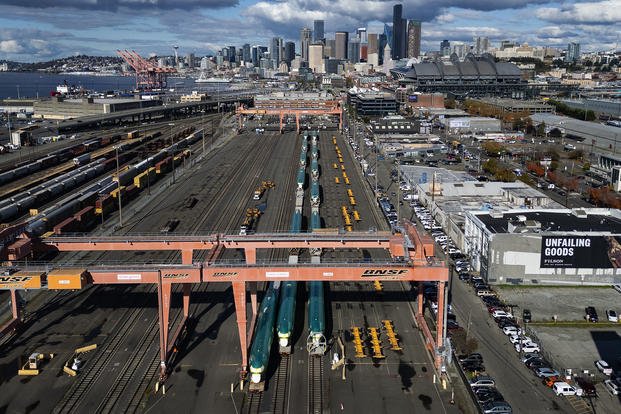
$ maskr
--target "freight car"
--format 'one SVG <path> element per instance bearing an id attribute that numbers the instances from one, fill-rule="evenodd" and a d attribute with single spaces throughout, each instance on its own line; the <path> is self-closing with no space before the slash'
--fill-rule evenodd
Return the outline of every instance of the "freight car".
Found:
<path id="1" fill-rule="evenodd" d="M 263 376 L 267 370 L 272 343 L 274 335 L 274 324 L 277 312 L 277 308 L 280 286 L 280 282 L 271 282 L 268 288 L 259 310 L 257 319 L 255 332 L 252 343 L 249 361 L 251 377 L 251 382 L 255 384 L 262 382 Z"/>

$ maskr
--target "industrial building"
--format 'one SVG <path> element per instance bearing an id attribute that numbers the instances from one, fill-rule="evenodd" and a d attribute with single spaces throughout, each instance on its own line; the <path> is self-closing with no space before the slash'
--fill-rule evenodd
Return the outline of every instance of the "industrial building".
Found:
<path id="1" fill-rule="evenodd" d="M 464 251 L 471 256 L 474 267 L 488 283 L 501 284 L 580 285 L 584 284 L 607 285 L 621 282 L 621 247 L 619 243 L 621 231 L 621 211 L 614 209 L 591 209 L 528 210 L 513 210 L 504 212 L 472 211 L 465 213 Z"/>
<path id="2" fill-rule="evenodd" d="M 390 134 L 415 134 L 420 132 L 420 122 L 415 120 L 409 119 L 399 115 L 390 115 L 388 116 L 371 121 L 369 127 L 375 135 Z"/>
<path id="3" fill-rule="evenodd" d="M 526 82 L 522 80 L 520 70 L 514 63 L 496 62 L 491 55 L 485 54 L 480 57 L 468 54 L 462 62 L 455 56 L 449 61 L 438 61 L 414 64 L 408 67 L 395 68 L 390 70 L 393 77 L 398 80 L 400 84 L 413 87 L 416 91 L 432 93 L 437 92 L 450 94 L 459 97 L 494 96 L 523 98 L 531 93 Z"/>
<path id="4" fill-rule="evenodd" d="M 379 152 L 387 157 L 395 158 L 400 157 L 411 157 L 424 156 L 430 152 L 435 153 L 444 152 L 448 149 L 440 140 L 439 136 L 432 134 L 384 134 L 386 135 L 376 136 Z"/>
<path id="5" fill-rule="evenodd" d="M 397 103 L 394 95 L 386 92 L 358 88 L 354 87 L 348 91 L 347 98 L 347 103 L 354 107 L 359 115 L 366 116 L 382 116 L 397 112 Z"/>
<path id="6" fill-rule="evenodd" d="M 497 132 L 502 130 L 501 124 L 501 120 L 495 118 L 481 117 L 456 117 L 454 118 L 446 118 L 441 121 L 449 133 L 455 134 L 466 133 L 489 132 Z"/>
<path id="7" fill-rule="evenodd" d="M 491 211 L 495 212 L 508 211 L 519 208 L 524 210 L 536 208 L 562 208 L 562 206 L 551 199 L 546 195 L 520 181 L 512 182 L 479 182 L 466 173 L 457 174 L 453 171 L 439 168 L 412 166 L 402 166 L 403 178 L 415 189 L 419 202 L 428 208 L 435 220 L 442 226 L 446 233 L 462 251 L 466 248 L 466 241 L 464 235 L 464 229 L 467 211 Z"/>
<path id="8" fill-rule="evenodd" d="M 162 105 L 162 100 L 120 99 L 102 99 L 94 98 L 72 99 L 68 99 L 58 96 L 45 100 L 35 101 L 33 105 L 34 117 L 48 119 L 67 119 L 88 116 L 109 114 L 121 111 L 148 108 Z"/>
<path id="9" fill-rule="evenodd" d="M 521 100 L 505 98 L 482 98 L 474 100 L 490 106 L 495 109 L 504 113 L 523 113 L 528 112 L 529 114 L 540 113 L 555 113 L 555 107 L 538 101 L 530 100 Z"/>
<path id="10" fill-rule="evenodd" d="M 587 149 L 591 151 L 598 150 L 610 151 L 614 154 L 621 151 L 621 128 L 605 125 L 598 123 L 579 120 L 565 116 L 540 113 L 531 116 L 534 125 L 545 123 L 547 130 L 555 129 L 559 129 L 565 137 L 575 139 L 582 143 L 585 148 L 577 147 L 580 149 Z"/>

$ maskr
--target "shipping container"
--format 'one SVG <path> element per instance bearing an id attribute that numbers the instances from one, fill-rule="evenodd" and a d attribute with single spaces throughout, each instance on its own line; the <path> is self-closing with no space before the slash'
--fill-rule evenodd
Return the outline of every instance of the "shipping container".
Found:
<path id="1" fill-rule="evenodd" d="M 8 256 L 8 260 L 20 260 L 26 257 L 31 251 L 32 241 L 28 237 L 23 239 L 19 239 L 14 242 L 8 246 L 7 250 Z"/>
<path id="2" fill-rule="evenodd" d="M 50 272 L 47 277 L 48 289 L 69 290 L 78 289 L 82 289 L 85 283 L 85 271 L 82 269 L 58 269 Z"/>

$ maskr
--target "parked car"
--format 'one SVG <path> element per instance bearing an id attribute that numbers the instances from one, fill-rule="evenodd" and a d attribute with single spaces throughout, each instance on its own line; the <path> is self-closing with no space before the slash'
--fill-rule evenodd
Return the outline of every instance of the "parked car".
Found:
<path id="1" fill-rule="evenodd" d="M 532 359 L 525 363 L 525 364 L 529 369 L 533 370 L 546 367 L 550 368 L 550 364 L 546 361 L 543 359 Z"/>
<path id="2" fill-rule="evenodd" d="M 499 318 L 501 317 L 510 318 L 514 316 L 510 313 L 503 310 L 494 310 L 492 313 L 492 317 L 495 318 Z"/>
<path id="3" fill-rule="evenodd" d="M 613 310 L 606 310 L 606 315 L 609 322 L 619 322 L 618 316 L 616 312 Z"/>
<path id="4" fill-rule="evenodd" d="M 502 330 L 505 335 L 519 335 L 521 332 L 520 328 L 513 326 L 509 325 L 511 326 L 505 326 Z"/>
<path id="5" fill-rule="evenodd" d="M 554 392 L 557 396 L 563 395 L 564 396 L 576 395 L 576 389 L 572 386 L 569 384 L 565 382 L 556 382 L 553 386 L 552 388 Z"/>
<path id="6" fill-rule="evenodd" d="M 598 317 L 597 313 L 594 308 L 595 307 L 590 306 L 585 308 L 585 319 L 590 322 L 598 322 Z"/>
<path id="7" fill-rule="evenodd" d="M 458 356 L 458 358 L 460 362 L 471 361 L 478 361 L 482 362 L 483 358 L 481 354 L 479 353 L 470 353 L 472 354 Z"/>
<path id="8" fill-rule="evenodd" d="M 585 378 L 577 377 L 575 380 L 576 384 L 582 389 L 582 392 L 583 396 L 591 397 L 595 397 L 597 396 L 597 392 L 594 384 Z"/>
<path id="9" fill-rule="evenodd" d="M 560 377 L 560 373 L 557 371 L 551 368 L 547 367 L 542 367 L 533 370 L 536 376 L 540 378 L 551 377 Z"/>
<path id="10" fill-rule="evenodd" d="M 534 343 L 530 342 L 532 343 L 523 344 L 521 345 L 518 343 L 514 345 L 516 351 L 519 352 L 541 352 L 541 350 L 538 344 Z"/>
<path id="11" fill-rule="evenodd" d="M 538 353 L 526 353 L 522 355 L 521 361 L 525 363 L 529 360 L 534 358 L 541 359 L 542 359 L 542 356 Z"/>
<path id="12" fill-rule="evenodd" d="M 601 372 L 605 375 L 610 376 L 612 375 L 612 369 L 610 365 L 604 360 L 597 360 L 599 361 L 595 361 L 595 365 L 598 369 Z"/>
<path id="13" fill-rule="evenodd" d="M 492 402 L 500 401 L 504 401 L 504 398 L 500 392 L 494 388 L 480 387 L 476 389 L 475 394 L 478 402 L 483 405 Z"/>
<path id="14" fill-rule="evenodd" d="M 522 316 L 524 323 L 530 323 L 532 319 L 531 311 L 528 309 L 524 309 L 522 313 Z"/>
<path id="15" fill-rule="evenodd" d="M 474 388 L 477 387 L 493 387 L 495 386 L 495 382 L 491 377 L 487 376 L 478 376 L 474 378 L 470 381 L 470 386 Z"/>
<path id="16" fill-rule="evenodd" d="M 615 381 L 608 379 L 604 381 L 604 385 L 608 392 L 616 396 L 620 394 L 621 392 L 621 388 L 619 384 Z"/>
<path id="17" fill-rule="evenodd" d="M 613 284 L 612 286 L 617 292 L 621 293 L 621 284 Z"/>
<path id="18" fill-rule="evenodd" d="M 488 414 L 511 414 L 512 410 L 511 406 L 506 402 L 502 401 L 498 401 L 494 402 L 491 402 L 483 405 L 482 410 L 483 408 L 483 413 Z"/>

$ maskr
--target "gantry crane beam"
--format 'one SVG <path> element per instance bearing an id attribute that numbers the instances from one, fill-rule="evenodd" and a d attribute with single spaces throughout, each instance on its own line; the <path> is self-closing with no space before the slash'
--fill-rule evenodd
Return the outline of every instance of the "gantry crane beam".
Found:
<path id="1" fill-rule="evenodd" d="M 162 68 L 158 67 L 153 63 L 143 58 L 136 51 L 122 50 L 117 50 L 117 54 L 121 57 L 134 69 L 136 76 L 136 88 L 159 89 L 166 87 L 166 78 L 168 74 L 175 73 L 177 69 L 171 68 Z"/>

